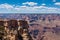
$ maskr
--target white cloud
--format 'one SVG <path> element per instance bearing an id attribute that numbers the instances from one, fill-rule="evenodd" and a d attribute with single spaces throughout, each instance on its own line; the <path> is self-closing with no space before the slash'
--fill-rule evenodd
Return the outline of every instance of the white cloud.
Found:
<path id="1" fill-rule="evenodd" d="M 34 6 L 38 4 L 34 2 L 26 2 L 21 4 L 25 5 Z"/>
<path id="2" fill-rule="evenodd" d="M 8 4 L 0 4 L 0 13 L 60 13 L 60 8 L 51 7 L 43 6 L 46 4 L 39 6 L 25 6 L 27 5 L 23 6 L 25 5 L 21 6 L 15 6 Z"/>
<path id="3" fill-rule="evenodd" d="M 60 7 L 60 2 L 56 2 L 55 5 L 59 5 Z"/>
<path id="4" fill-rule="evenodd" d="M 13 5 L 11 5 L 6 3 L 4 4 L 0 4 L 0 8 L 4 8 L 8 9 L 11 8 L 9 9 L 13 8 Z"/>
<path id="5" fill-rule="evenodd" d="M 53 2 L 56 2 L 56 0 L 53 0 Z"/>
<path id="6" fill-rule="evenodd" d="M 45 6 L 47 4 L 44 3 L 41 5 Z"/>

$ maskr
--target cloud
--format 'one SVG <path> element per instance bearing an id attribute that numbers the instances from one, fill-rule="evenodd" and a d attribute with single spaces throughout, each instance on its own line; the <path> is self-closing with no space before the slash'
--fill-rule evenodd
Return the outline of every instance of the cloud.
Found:
<path id="1" fill-rule="evenodd" d="M 57 2 L 54 4 L 60 6 L 60 2 Z"/>
<path id="2" fill-rule="evenodd" d="M 0 8 L 4 8 L 8 9 L 11 8 L 9 9 L 13 8 L 13 5 L 11 5 L 6 3 L 4 4 L 0 4 Z"/>
<path id="3" fill-rule="evenodd" d="M 47 4 L 44 3 L 41 5 L 45 6 Z"/>
<path id="4" fill-rule="evenodd" d="M 18 5 L 14 6 L 9 4 L 4 3 L 6 4 L 0 4 L 0 13 L 60 13 L 60 8 L 50 7 L 44 5 L 46 4 L 42 4 L 41 6 L 29 6 L 25 5 L 21 6 L 16 6 Z"/>
<path id="5" fill-rule="evenodd" d="M 34 6 L 38 4 L 34 2 L 26 2 L 21 4 L 25 5 Z"/>
<path id="6" fill-rule="evenodd" d="M 53 2 L 56 2 L 56 0 L 53 0 Z"/>

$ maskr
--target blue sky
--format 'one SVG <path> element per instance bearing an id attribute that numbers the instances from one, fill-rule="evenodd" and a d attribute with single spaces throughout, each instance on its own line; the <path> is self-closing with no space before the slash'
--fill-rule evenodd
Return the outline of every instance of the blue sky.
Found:
<path id="1" fill-rule="evenodd" d="M 4 4 L 5 3 L 17 5 L 22 5 L 22 3 L 27 2 L 35 2 L 39 4 L 37 5 L 42 5 L 40 4 L 44 3 L 48 5 L 51 4 L 51 7 L 53 3 L 54 4 L 53 0 L 0 0 L 0 4 Z M 60 0 L 56 0 L 56 2 L 60 2 Z"/>
<path id="2" fill-rule="evenodd" d="M 60 13 L 60 0 L 0 0 L 0 13 Z"/>

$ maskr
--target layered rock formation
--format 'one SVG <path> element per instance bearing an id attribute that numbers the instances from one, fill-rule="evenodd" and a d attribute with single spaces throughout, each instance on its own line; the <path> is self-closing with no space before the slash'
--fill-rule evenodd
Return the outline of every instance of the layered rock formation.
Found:
<path id="1" fill-rule="evenodd" d="M 14 20 L 16 19 L 10 20 L 4 19 L 6 20 L 0 20 L 0 26 L 3 26 L 4 28 L 4 33 L 3 31 L 4 35 L 2 39 L 3 40 L 32 40 L 32 39 L 28 31 L 29 26 L 28 25 L 27 21 L 19 20 Z"/>

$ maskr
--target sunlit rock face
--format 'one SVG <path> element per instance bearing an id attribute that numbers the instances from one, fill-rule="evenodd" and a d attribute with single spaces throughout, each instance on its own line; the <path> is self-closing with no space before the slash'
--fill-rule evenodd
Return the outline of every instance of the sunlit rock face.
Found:
<path id="1" fill-rule="evenodd" d="M 2 26 L 4 29 L 4 31 L 0 30 L 2 31 L 4 35 L 0 37 L 3 37 L 0 39 L 5 40 L 31 40 L 29 39 L 33 40 L 32 39 L 28 31 L 29 26 L 28 25 L 27 21 L 23 20 L 18 20 L 20 21 L 13 19 L 10 20 L 6 19 L 1 21 L 0 22 L 1 23 L 0 26 Z"/>

